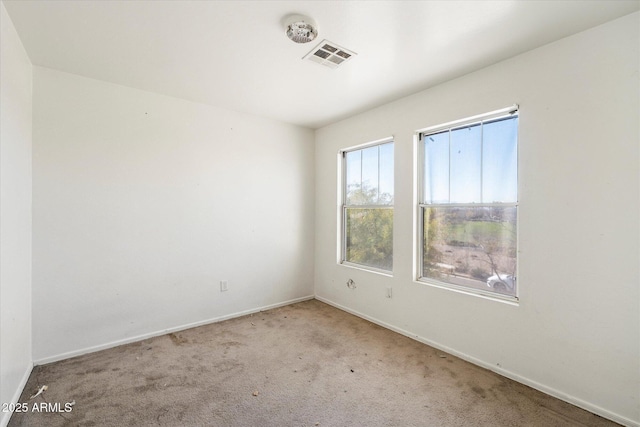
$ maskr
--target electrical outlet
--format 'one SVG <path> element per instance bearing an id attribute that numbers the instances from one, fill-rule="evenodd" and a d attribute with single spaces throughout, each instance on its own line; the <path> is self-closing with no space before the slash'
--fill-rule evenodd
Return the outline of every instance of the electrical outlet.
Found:
<path id="1" fill-rule="evenodd" d="M 224 280 L 222 281 L 220 281 L 220 291 L 223 292 L 228 290 L 228 281 Z"/>
<path id="2" fill-rule="evenodd" d="M 386 297 L 388 298 L 392 298 L 392 287 L 387 287 L 386 290 Z"/>

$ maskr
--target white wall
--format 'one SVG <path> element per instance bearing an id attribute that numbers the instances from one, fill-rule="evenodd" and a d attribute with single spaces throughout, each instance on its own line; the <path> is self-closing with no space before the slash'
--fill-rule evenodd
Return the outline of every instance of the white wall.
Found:
<path id="1" fill-rule="evenodd" d="M 308 129 L 46 69 L 34 67 L 33 182 L 33 227 L 34 359 L 37 364 L 109 346 L 165 331 L 282 303 L 313 295 L 314 207 L 314 134 Z M 220 293 L 219 281 L 228 280 L 229 291 Z"/>
<path id="2" fill-rule="evenodd" d="M 31 261 L 32 237 L 31 214 L 32 192 L 31 188 L 32 176 L 31 158 L 32 148 L 32 66 L 5 8 L 4 4 L 0 4 L 0 170 L 0 372 L 0 403 L 16 402 L 32 367 L 31 302 Z M 3 412 L 0 417 L 0 425 L 6 425 L 11 414 Z"/>
<path id="3" fill-rule="evenodd" d="M 610 418 L 634 426 L 640 422 L 639 283 L 639 99 L 639 14 L 636 13 L 316 131 L 316 293 L 317 297 L 438 346 Z M 519 157 L 519 268 L 520 306 L 516 306 L 414 282 L 413 262 L 414 227 L 413 134 L 418 129 L 506 107 L 516 103 L 520 104 Z M 395 135 L 395 163 L 394 278 L 336 265 L 337 203 L 337 150 L 390 135 Z M 385 286 L 393 285 L 393 299 L 385 299 Z M 346 282 L 351 277 L 357 284 L 356 290 L 347 289 Z"/>

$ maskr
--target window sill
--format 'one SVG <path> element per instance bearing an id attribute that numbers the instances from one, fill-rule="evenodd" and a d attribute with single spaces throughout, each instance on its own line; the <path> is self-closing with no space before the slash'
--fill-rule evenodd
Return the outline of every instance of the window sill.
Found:
<path id="1" fill-rule="evenodd" d="M 423 278 L 419 278 L 413 282 L 423 285 L 426 285 L 459 293 L 473 296 L 514 306 L 519 306 L 519 298 L 515 296 L 499 294 L 493 292 L 459 286 L 431 279 Z"/>
<path id="2" fill-rule="evenodd" d="M 339 263 L 339 265 L 354 269 L 368 272 L 388 277 L 393 277 L 392 271 L 384 270 L 357 264 L 344 261 Z"/>

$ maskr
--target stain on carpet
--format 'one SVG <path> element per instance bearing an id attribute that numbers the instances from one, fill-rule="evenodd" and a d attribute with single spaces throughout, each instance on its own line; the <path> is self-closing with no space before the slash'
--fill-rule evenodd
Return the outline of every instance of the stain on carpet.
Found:
<path id="1" fill-rule="evenodd" d="M 168 336 L 175 345 L 180 346 L 180 345 L 188 343 L 188 340 L 185 338 L 181 336 L 174 333 L 170 333 Z"/>

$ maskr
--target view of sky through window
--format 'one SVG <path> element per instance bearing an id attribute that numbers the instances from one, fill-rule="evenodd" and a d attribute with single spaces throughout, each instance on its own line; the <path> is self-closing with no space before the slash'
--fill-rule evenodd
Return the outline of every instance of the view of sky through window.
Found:
<path id="1" fill-rule="evenodd" d="M 424 147 L 424 202 L 429 204 L 436 203 L 496 203 L 517 202 L 517 180 L 512 179 L 517 173 L 517 145 L 513 143 L 516 139 L 518 116 L 513 116 L 445 131 L 425 136 L 423 140 Z"/>
<path id="2" fill-rule="evenodd" d="M 346 164 L 347 204 L 351 205 L 384 204 L 393 204 L 394 188 L 393 164 L 394 162 L 393 143 L 387 143 L 345 153 L 346 154 Z"/>

